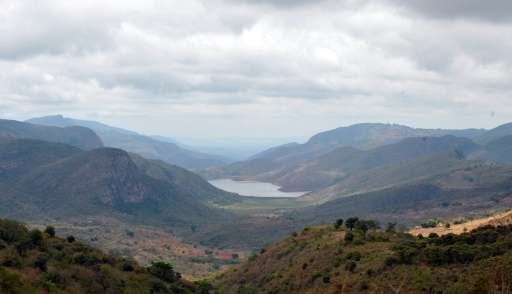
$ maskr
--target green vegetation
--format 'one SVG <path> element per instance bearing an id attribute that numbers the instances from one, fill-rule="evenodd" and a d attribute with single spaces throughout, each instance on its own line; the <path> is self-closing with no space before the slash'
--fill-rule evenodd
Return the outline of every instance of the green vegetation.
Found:
<path id="1" fill-rule="evenodd" d="M 357 293 L 363 292 L 376 293 L 508 293 L 512 286 L 512 226 L 484 227 L 458 235 L 418 237 L 396 231 L 393 222 L 382 231 L 371 221 L 357 219 L 352 226 L 350 221 L 345 229 L 331 225 L 327 226 L 310 227 L 271 246 L 267 246 L 264 252 L 220 275 L 214 282 L 221 293 Z M 365 225 L 368 229 L 365 234 Z"/>
<path id="2" fill-rule="evenodd" d="M 174 271 L 173 267 L 169 264 L 161 262 L 155 262 L 147 268 L 142 267 L 132 260 L 114 257 L 85 245 L 69 237 L 65 240 L 54 236 L 54 229 L 50 226 L 43 232 L 36 230 L 30 230 L 24 225 L 14 221 L 0 219 L 0 293 L 12 294 L 41 293 L 206 293 L 204 289 L 212 289 L 208 283 L 191 283 L 182 279 L 180 274 Z"/>

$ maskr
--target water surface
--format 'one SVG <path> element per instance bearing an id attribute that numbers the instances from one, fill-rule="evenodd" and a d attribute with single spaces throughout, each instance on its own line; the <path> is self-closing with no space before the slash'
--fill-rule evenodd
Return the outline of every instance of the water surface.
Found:
<path id="1" fill-rule="evenodd" d="M 268 183 L 253 181 L 237 181 L 230 179 L 215 179 L 208 182 L 216 187 L 226 191 L 240 194 L 242 196 L 269 197 L 298 197 L 303 195 L 308 192 L 285 192 L 279 191 L 279 186 Z"/>

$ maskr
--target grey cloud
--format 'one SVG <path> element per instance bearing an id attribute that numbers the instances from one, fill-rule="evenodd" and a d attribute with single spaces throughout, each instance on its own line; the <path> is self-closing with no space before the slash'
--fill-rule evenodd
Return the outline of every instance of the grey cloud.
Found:
<path id="1" fill-rule="evenodd" d="M 494 0 L 490 1 L 478 0 L 384 0 L 392 3 L 412 10 L 428 17 L 451 20 L 454 19 L 476 19 L 494 22 L 507 22 L 512 21 L 512 1 L 508 0 Z"/>

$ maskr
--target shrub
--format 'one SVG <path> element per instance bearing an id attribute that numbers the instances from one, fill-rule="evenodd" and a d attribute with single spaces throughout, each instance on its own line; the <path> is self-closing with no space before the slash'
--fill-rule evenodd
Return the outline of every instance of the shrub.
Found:
<path id="1" fill-rule="evenodd" d="M 72 243 L 76 241 L 75 237 L 71 235 L 67 237 L 66 240 L 70 243 Z"/>
<path id="2" fill-rule="evenodd" d="M 351 261 L 349 262 L 345 265 L 345 270 L 346 270 L 353 273 L 355 270 L 357 266 L 357 264 L 355 262 Z"/>
<path id="3" fill-rule="evenodd" d="M 354 252 L 349 252 L 345 257 L 345 259 L 350 260 L 356 261 L 360 261 L 362 257 L 361 253 L 357 251 L 352 251 Z"/>
<path id="4" fill-rule="evenodd" d="M 384 264 L 388 267 L 394 266 L 395 265 L 399 263 L 399 262 L 398 258 L 397 258 L 393 256 L 391 256 L 387 257 L 384 261 Z"/>
<path id="5" fill-rule="evenodd" d="M 354 239 L 354 234 L 351 232 L 346 232 L 345 236 L 344 237 L 345 242 L 349 243 L 353 241 Z"/>
<path id="6" fill-rule="evenodd" d="M 355 217 L 352 217 L 348 218 L 345 222 L 345 226 L 351 230 L 351 232 L 354 228 L 356 224 L 359 220 L 359 218 Z"/>
<path id="7" fill-rule="evenodd" d="M 42 232 L 36 229 L 37 230 L 34 230 L 30 231 L 29 235 L 31 244 L 38 247 L 42 245 L 43 237 L 43 236 Z"/>
<path id="8" fill-rule="evenodd" d="M 35 261 L 34 264 L 34 266 L 42 271 L 46 271 L 47 270 L 47 266 L 48 258 L 46 255 L 39 255 Z"/>
<path id="9" fill-rule="evenodd" d="M 437 227 L 437 226 L 439 223 L 439 221 L 435 219 L 430 219 L 432 220 L 429 220 L 421 224 L 421 227 L 426 228 L 433 228 Z"/>
<path id="10" fill-rule="evenodd" d="M 337 229 L 341 228 L 341 227 L 343 224 L 344 220 L 342 219 L 337 219 L 334 225 L 335 229 Z"/>
<path id="11" fill-rule="evenodd" d="M 148 271 L 155 276 L 161 279 L 169 282 L 173 282 L 177 281 L 181 278 L 180 274 L 175 272 L 173 267 L 171 264 L 159 261 L 157 262 L 153 262 L 149 268 Z"/>
<path id="12" fill-rule="evenodd" d="M 44 232 L 51 237 L 55 237 L 56 233 L 55 228 L 52 226 L 47 226 Z"/>

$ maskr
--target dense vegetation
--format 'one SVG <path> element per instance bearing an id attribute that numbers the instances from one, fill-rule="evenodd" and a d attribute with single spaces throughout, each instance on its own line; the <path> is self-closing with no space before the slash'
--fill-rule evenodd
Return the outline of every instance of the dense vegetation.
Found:
<path id="1" fill-rule="evenodd" d="M 243 264 L 221 275 L 216 282 L 222 293 L 403 293 L 509 293 L 512 289 L 512 226 L 484 227 L 458 235 L 451 234 L 440 237 L 434 234 L 430 236 L 413 236 L 407 233 L 397 232 L 395 224 L 391 223 L 380 229 L 375 222 L 351 218 L 344 221 L 339 220 L 333 225 L 307 228 L 274 245 L 266 247 Z"/>
<path id="2" fill-rule="evenodd" d="M 146 268 L 140 266 L 132 260 L 114 257 L 80 243 L 72 235 L 64 239 L 55 237 L 55 230 L 48 226 L 44 232 L 37 230 L 30 230 L 24 225 L 14 221 L 0 219 L 0 293 L 18 293 L 22 294 L 33 293 L 198 293 L 206 293 L 210 286 L 206 283 L 191 283 L 182 279 L 180 274 L 176 272 L 170 264 L 157 262 Z"/>

